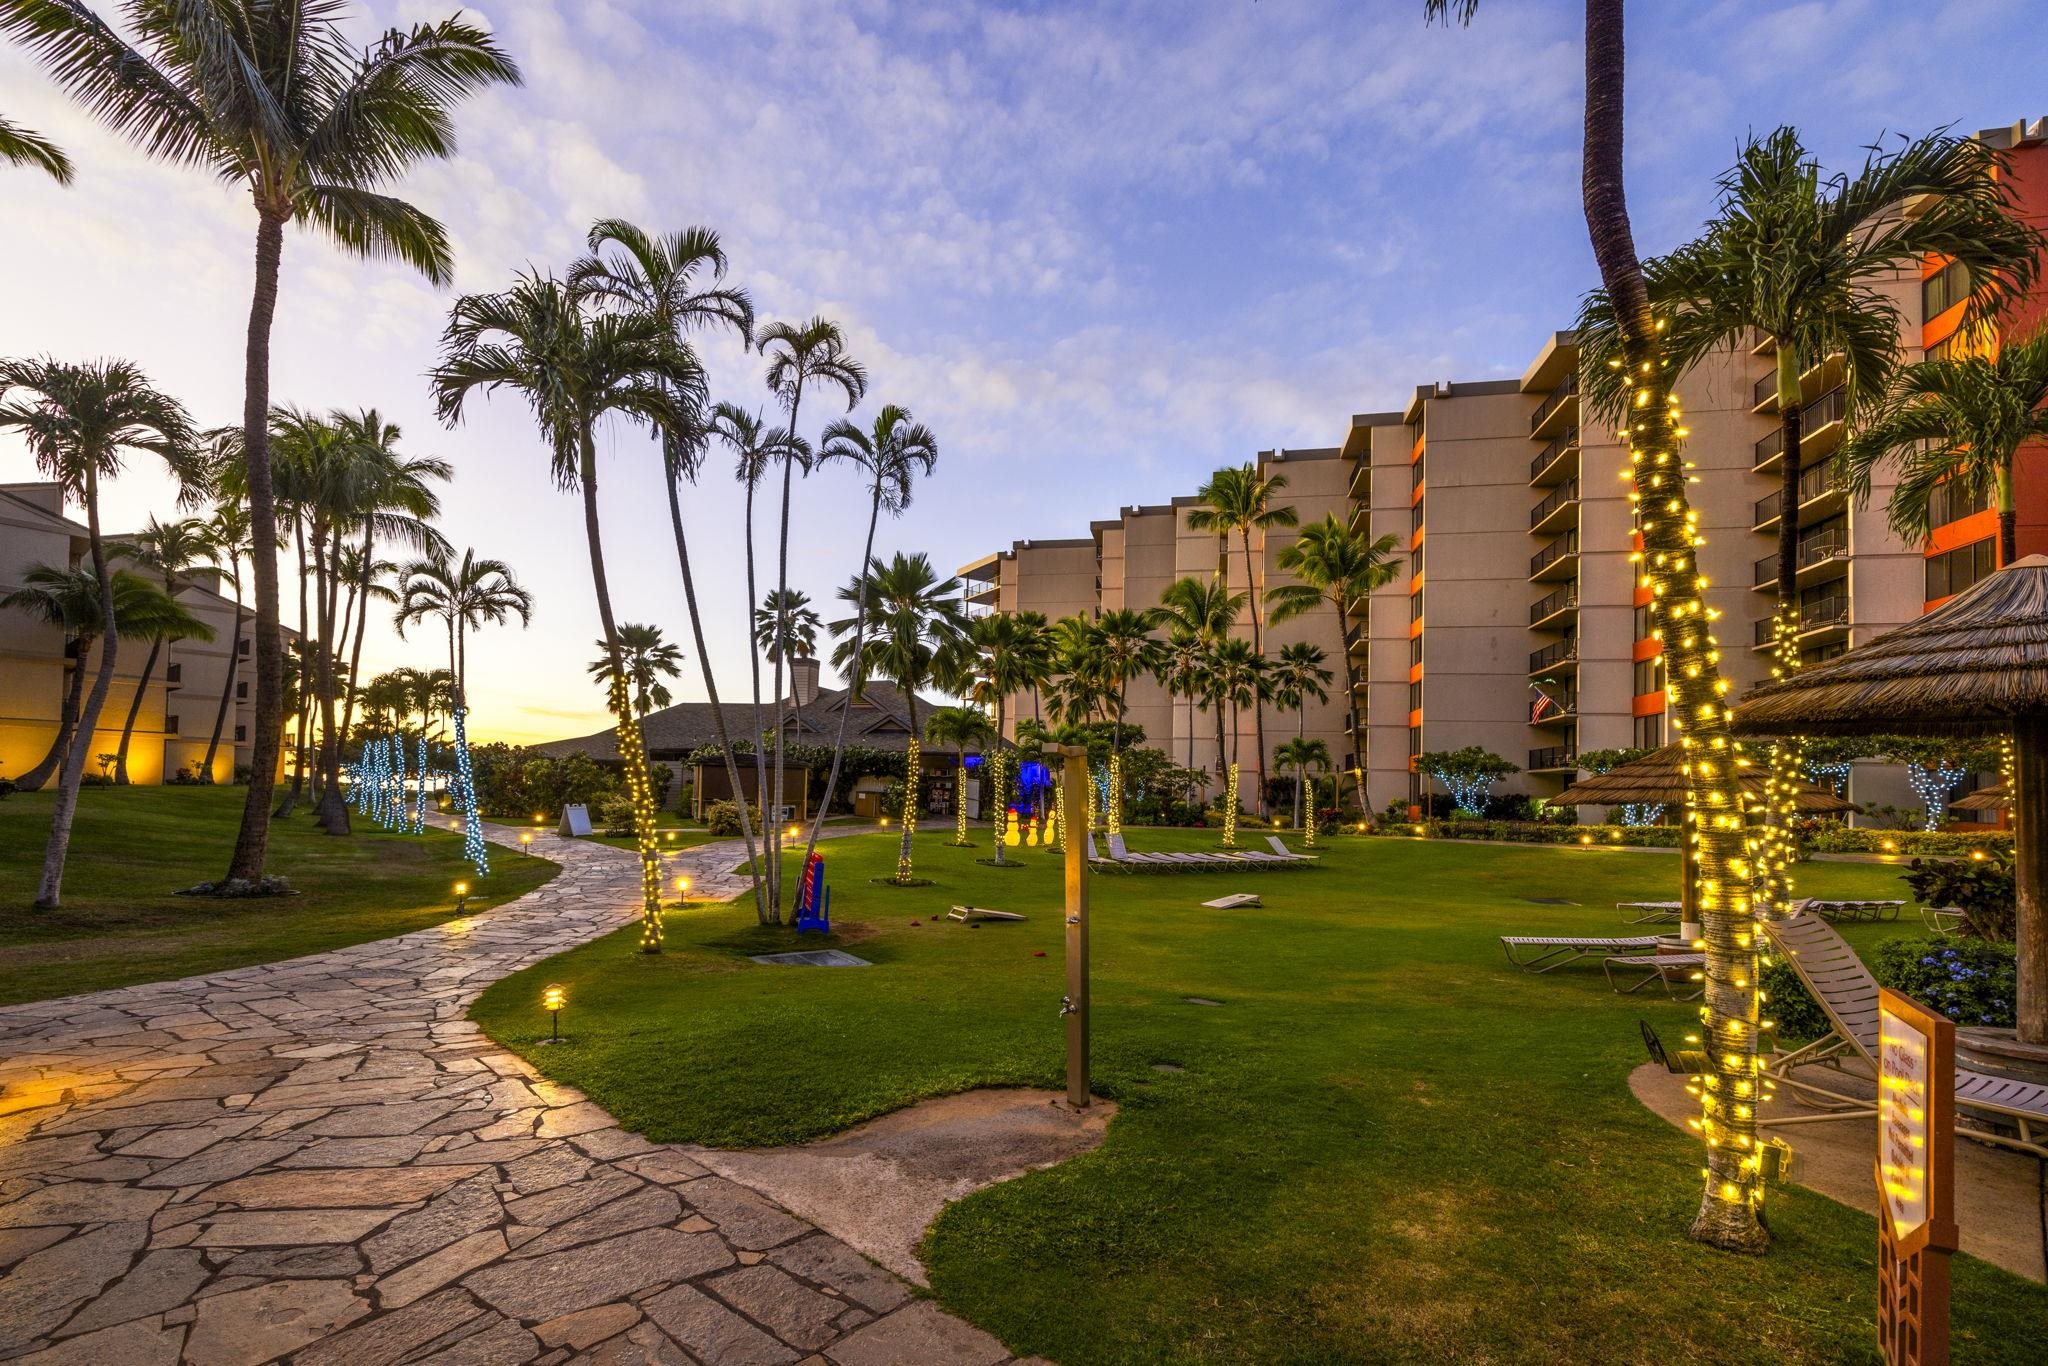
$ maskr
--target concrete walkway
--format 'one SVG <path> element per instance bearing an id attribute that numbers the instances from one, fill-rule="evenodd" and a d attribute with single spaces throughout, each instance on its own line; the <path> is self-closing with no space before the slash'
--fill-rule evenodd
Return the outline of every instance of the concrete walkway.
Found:
<path id="1" fill-rule="evenodd" d="M 463 1015 L 480 989 L 506 974 L 619 926 L 637 915 L 638 867 L 631 852 L 544 836 L 533 850 L 563 866 L 551 883 L 502 908 L 401 937 L 286 962 L 0 1010 L 0 1358 L 129 1366 L 435 1362 L 996 1363 L 1012 1360 L 998 1341 L 913 1295 L 902 1281 L 746 1186 L 711 1172 L 680 1150 L 623 1133 L 601 1108 L 492 1045 Z M 691 875 L 693 898 L 741 889 L 736 840 L 677 852 L 669 873 Z"/>

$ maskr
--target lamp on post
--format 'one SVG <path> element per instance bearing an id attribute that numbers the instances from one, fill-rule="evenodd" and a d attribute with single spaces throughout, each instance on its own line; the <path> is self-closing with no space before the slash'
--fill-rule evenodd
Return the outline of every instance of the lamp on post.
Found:
<path id="1" fill-rule="evenodd" d="M 542 999 L 543 1009 L 548 1012 L 551 1020 L 551 1036 L 547 1043 L 560 1043 L 559 1026 L 560 1014 L 566 1004 L 566 989 L 558 984 L 549 984 L 544 989 Z"/>
<path id="2" fill-rule="evenodd" d="M 454 884 L 454 892 L 456 899 L 455 909 L 459 914 L 466 909 L 466 905 L 469 895 L 469 884 L 465 881 L 459 881 Z"/>
<path id="3" fill-rule="evenodd" d="M 1088 939 L 1088 870 L 1085 839 L 1067 838 L 1064 847 L 1066 993 L 1060 1007 L 1065 1026 L 1067 1102 L 1077 1110 L 1090 1105 L 1089 1072 L 1090 1029 Z M 1057 748 L 1064 760 L 1062 783 L 1069 810 L 1081 809 L 1086 800 L 1089 782 L 1087 746 L 1062 745 Z"/>

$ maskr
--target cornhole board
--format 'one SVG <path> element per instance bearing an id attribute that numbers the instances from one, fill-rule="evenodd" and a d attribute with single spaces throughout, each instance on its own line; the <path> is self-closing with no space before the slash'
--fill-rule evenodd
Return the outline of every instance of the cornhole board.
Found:
<path id="1" fill-rule="evenodd" d="M 592 834 L 592 827 L 587 807 L 583 804 L 569 804 L 564 806 L 558 830 L 559 835 L 565 837 L 586 837 Z"/>
<path id="2" fill-rule="evenodd" d="M 1204 907 L 1218 909 L 1230 909 L 1262 906 L 1261 897 L 1257 894 L 1236 894 L 1201 903 Z"/>
<path id="3" fill-rule="evenodd" d="M 970 906 L 954 905 L 948 913 L 948 918 L 959 922 L 980 921 L 1022 922 L 1028 918 L 1022 914 Z"/>
<path id="4" fill-rule="evenodd" d="M 826 949 L 751 956 L 751 961 L 767 965 L 788 966 L 845 967 L 871 966 L 870 962 L 836 949 Z"/>

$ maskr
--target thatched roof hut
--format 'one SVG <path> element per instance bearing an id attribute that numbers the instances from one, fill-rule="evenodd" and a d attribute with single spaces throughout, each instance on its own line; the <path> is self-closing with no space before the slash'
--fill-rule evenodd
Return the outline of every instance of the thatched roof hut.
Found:
<path id="1" fill-rule="evenodd" d="M 1949 804 L 1949 809 L 1969 812 L 2003 810 L 2011 805 L 2010 791 L 2005 784 L 1997 784 L 1971 793 Z"/>
<path id="2" fill-rule="evenodd" d="M 2010 734 L 2014 747 L 2013 800 L 2017 895 L 2018 1031 L 2022 1043 L 2048 1045 L 2048 556 L 2032 555 L 1999 569 L 1924 616 L 1857 648 L 1751 693 L 1737 705 L 1733 726 L 1738 734 Z"/>
<path id="3" fill-rule="evenodd" d="M 1688 794 L 1682 746 L 1674 743 L 1572 785 L 1556 801 L 1570 805 L 1674 804 L 1686 801 Z M 1856 805 L 1812 784 L 1803 784 L 1796 796 L 1799 811 L 1809 814 L 1843 814 L 1856 810 Z M 1768 781 L 1768 774 L 1754 765 L 1741 772 L 1739 779 L 1748 796 L 1760 796 Z"/>

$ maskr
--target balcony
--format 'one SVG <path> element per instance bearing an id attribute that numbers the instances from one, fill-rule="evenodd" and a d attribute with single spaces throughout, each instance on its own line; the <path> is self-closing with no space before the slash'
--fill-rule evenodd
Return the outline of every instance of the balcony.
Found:
<path id="1" fill-rule="evenodd" d="M 1575 371 L 1568 379 L 1543 400 L 1532 415 L 1530 430 L 1532 436 L 1548 435 L 1562 414 L 1567 421 L 1577 416 L 1578 376 Z"/>
<path id="2" fill-rule="evenodd" d="M 1570 691 L 1561 695 L 1549 698 L 1551 705 L 1546 708 L 1543 715 L 1532 719 L 1531 725 L 1546 726 L 1576 721 L 1577 707 L 1578 700 L 1576 691 Z"/>
<path id="3" fill-rule="evenodd" d="M 1361 622 L 1350 627 L 1346 632 L 1344 637 L 1347 654 L 1355 657 L 1365 654 L 1370 644 L 1365 623 Z"/>
<path id="4" fill-rule="evenodd" d="M 1752 411 L 1757 411 L 1775 403 L 1777 391 L 1777 377 L 1775 371 L 1759 379 L 1753 387 L 1752 398 Z"/>
<path id="5" fill-rule="evenodd" d="M 1575 528 L 1557 537 L 1530 559 L 1529 578 L 1534 580 L 1576 577 L 1578 534 Z"/>
<path id="6" fill-rule="evenodd" d="M 1528 754 L 1527 771 L 1534 772 L 1576 770 L 1576 750 L 1574 746 L 1561 745 L 1532 750 Z"/>
<path id="7" fill-rule="evenodd" d="M 1529 673 L 1533 675 L 1547 672 L 1568 664 L 1575 664 L 1577 656 L 1577 641 L 1575 635 L 1568 635 L 1564 639 L 1531 653 L 1529 657 Z"/>
<path id="8" fill-rule="evenodd" d="M 1556 483 L 1559 479 L 1577 473 L 1580 442 L 1580 428 L 1573 424 L 1550 440 L 1532 461 L 1530 468 L 1530 482 L 1534 485 L 1547 485 Z"/>
<path id="9" fill-rule="evenodd" d="M 1803 582 L 1809 571 L 1824 565 L 1846 561 L 1850 553 L 1846 533 L 1837 531 L 1805 541 L 1799 546 L 1797 556 L 1797 575 Z M 1759 590 L 1775 587 L 1778 576 L 1778 555 L 1772 554 L 1755 561 L 1753 587 Z M 1814 578 L 1824 577 L 1815 573 Z"/>
<path id="10" fill-rule="evenodd" d="M 1847 632 L 1850 619 L 1850 602 L 1848 593 L 1835 592 L 1801 604 L 1800 627 L 1797 638 L 1804 647 L 1832 634 Z M 1769 649 L 1773 643 L 1773 617 L 1766 617 L 1754 622 L 1752 650 Z"/>
<path id="11" fill-rule="evenodd" d="M 1832 450 L 1837 443 L 1846 411 L 1844 386 L 1837 386 L 1802 407 L 1802 461 Z M 1783 430 L 1780 426 L 1754 444 L 1753 472 L 1764 472 L 1775 467 L 1783 452 Z"/>
<path id="12" fill-rule="evenodd" d="M 1566 615 L 1575 612 L 1578 606 L 1578 584 L 1573 582 L 1551 593 L 1530 606 L 1529 623 L 1531 628 L 1541 628 L 1554 622 L 1561 624 Z"/>
<path id="13" fill-rule="evenodd" d="M 1837 496 L 1844 492 L 1845 483 L 1832 460 L 1803 469 L 1799 483 L 1799 512 L 1802 517 L 1824 502 L 1831 505 L 1838 501 Z M 1754 503 L 1753 530 L 1762 531 L 1778 521 L 1782 496 L 1782 490 Z"/>
<path id="14" fill-rule="evenodd" d="M 1575 520 L 1580 494 L 1579 479 L 1575 476 L 1565 480 L 1531 510 L 1530 527 L 1532 534 L 1545 534 L 1562 529 L 1566 524 Z"/>
<path id="15" fill-rule="evenodd" d="M 167 690 L 182 687 L 182 676 L 183 664 L 174 662 L 167 665 L 165 678 Z"/>

